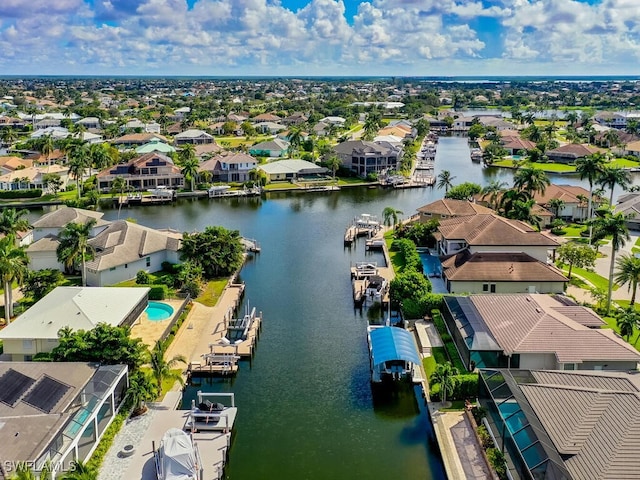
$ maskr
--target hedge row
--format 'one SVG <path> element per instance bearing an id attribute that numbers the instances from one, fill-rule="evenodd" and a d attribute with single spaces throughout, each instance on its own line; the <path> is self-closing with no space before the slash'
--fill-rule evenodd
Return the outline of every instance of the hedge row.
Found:
<path id="1" fill-rule="evenodd" d="M 393 240 L 391 247 L 394 251 L 398 251 L 403 261 L 404 266 L 399 269 L 403 272 L 409 270 L 414 270 L 423 273 L 423 267 L 422 262 L 414 242 L 405 238 L 400 239 Z"/>
<path id="2" fill-rule="evenodd" d="M 38 198 L 42 196 L 42 189 L 31 189 L 29 190 L 18 190 L 0 191 L 0 198 L 5 199 L 32 198 Z"/>
<path id="3" fill-rule="evenodd" d="M 447 396 L 448 401 L 471 399 L 477 398 L 478 384 L 478 375 L 474 373 L 464 374 L 453 376 L 455 383 L 453 393 Z M 430 396 L 433 401 L 441 401 L 440 390 L 440 384 L 437 383 L 430 386 Z"/>
<path id="4" fill-rule="evenodd" d="M 165 285 L 151 285 L 149 293 L 149 300 L 164 300 L 168 295 L 168 287 Z"/>

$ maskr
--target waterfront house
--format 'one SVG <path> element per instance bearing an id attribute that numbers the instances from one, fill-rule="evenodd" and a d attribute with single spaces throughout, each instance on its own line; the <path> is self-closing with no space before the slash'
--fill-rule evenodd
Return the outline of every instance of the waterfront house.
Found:
<path id="1" fill-rule="evenodd" d="M 505 252 L 518 253 L 522 252 L 542 262 L 547 262 L 552 256 L 559 243 L 551 238 L 535 230 L 529 225 L 523 222 L 502 217 L 496 214 L 492 213 L 441 219 L 436 236 L 438 241 L 438 254 L 443 255 L 452 255 L 466 249 L 471 253 L 484 252 Z"/>
<path id="2" fill-rule="evenodd" d="M 472 126 L 474 121 L 475 121 L 475 117 L 469 117 L 461 116 L 456 118 L 455 117 L 452 127 L 453 130 L 458 131 L 467 131 Z"/>
<path id="3" fill-rule="evenodd" d="M 249 154 L 254 156 L 269 157 L 282 157 L 288 154 L 289 148 L 289 142 L 281 138 L 277 138 L 272 140 L 258 143 L 250 147 L 249 148 Z"/>
<path id="4" fill-rule="evenodd" d="M 640 193 L 628 193 L 623 195 L 618 199 L 618 203 L 615 207 L 615 213 L 621 213 L 627 217 L 627 225 L 630 230 L 640 230 Z"/>
<path id="5" fill-rule="evenodd" d="M 153 152 L 145 154 L 131 160 L 125 164 L 118 164 L 97 174 L 98 188 L 102 191 L 110 191 L 113 180 L 117 177 L 122 177 L 126 182 L 127 186 L 135 190 L 142 190 L 153 189 L 161 186 L 176 189 L 184 187 L 184 177 L 180 169 L 173 161 L 170 157 L 154 150 Z"/>
<path id="6" fill-rule="evenodd" d="M 2 447 L 2 461 L 0 465 L 0 478 L 13 478 L 18 464 L 23 462 L 38 474 L 48 462 L 53 466 L 52 478 L 60 478 L 63 471 L 69 471 L 76 460 L 87 462 L 122 405 L 128 383 L 127 365 L 99 365 L 75 362 L 0 362 L 0 443 Z"/>
<path id="7" fill-rule="evenodd" d="M 135 278 L 138 271 L 154 272 L 162 270 L 162 262 L 179 263 L 179 256 L 178 252 L 183 234 L 170 230 L 158 230 L 125 221 L 119 220 L 112 223 L 105 229 L 88 242 L 96 251 L 94 258 L 86 263 L 86 279 L 87 285 L 100 287 L 112 285 Z"/>
<path id="8" fill-rule="evenodd" d="M 544 193 L 534 192 L 534 199 L 536 204 L 552 211 L 554 216 L 569 221 L 581 221 L 586 219 L 588 206 L 587 200 L 589 196 L 589 190 L 579 186 L 550 184 L 546 188 Z M 556 213 L 551 207 L 550 202 L 555 199 L 564 201 L 564 206 Z M 595 197 L 593 206 L 596 210 L 602 203 L 602 199 Z"/>
<path id="9" fill-rule="evenodd" d="M 472 293 L 563 293 L 568 280 L 561 271 L 551 264 L 536 259 L 525 253 L 480 252 L 472 253 L 466 249 L 447 258 L 442 261 L 442 276 L 448 292 L 453 294 Z"/>
<path id="10" fill-rule="evenodd" d="M 512 478 L 603 480 L 638 478 L 638 462 L 636 445 L 640 445 L 640 417 L 636 414 L 640 408 L 640 378 L 637 373 L 607 372 L 565 372 L 556 371 L 487 369 L 479 372 L 479 404 L 487 411 L 486 424 L 497 445 L 505 454 Z"/>
<path id="11" fill-rule="evenodd" d="M 640 359 L 640 353 L 609 328 L 602 328 L 606 323 L 590 309 L 577 305 L 567 298 L 540 294 L 482 294 L 465 296 L 444 296 L 443 318 L 456 345 L 461 358 L 467 368 L 509 368 L 567 370 L 613 370 L 620 371 L 637 370 Z"/>
<path id="12" fill-rule="evenodd" d="M 326 176 L 328 170 L 324 167 L 318 165 L 304 160 L 296 159 L 290 159 L 286 160 L 281 160 L 259 165 L 257 168 L 264 171 L 270 181 L 303 181 L 305 177 L 312 177 L 315 179 Z"/>
<path id="13" fill-rule="evenodd" d="M 215 143 L 214 137 L 202 130 L 194 129 L 190 129 L 174 135 L 174 141 L 176 146 L 179 146 L 187 144 L 198 145 Z"/>
<path id="14" fill-rule="evenodd" d="M 601 149 L 585 144 L 577 144 L 573 143 L 560 146 L 560 147 L 547 151 L 546 154 L 550 161 L 562 163 L 573 163 L 580 158 L 586 157 L 602 150 Z"/>
<path id="15" fill-rule="evenodd" d="M 13 156 L 0 156 L 0 176 L 17 170 L 28 168 L 33 166 L 33 160 L 25 159 L 19 157 Z"/>
<path id="16" fill-rule="evenodd" d="M 359 140 L 342 142 L 334 147 L 334 152 L 341 160 L 344 167 L 354 172 L 358 175 L 364 177 L 371 173 L 379 174 L 384 171 L 395 170 L 402 155 L 402 147 L 393 145 L 386 142 L 372 142 Z"/>
<path id="17" fill-rule="evenodd" d="M 199 172 L 209 171 L 212 175 L 213 181 L 220 182 L 246 182 L 251 180 L 251 172 L 257 167 L 258 163 L 255 158 L 247 154 L 241 152 L 233 153 L 229 153 L 215 156 L 201 164 L 199 168 Z"/>
<path id="18" fill-rule="evenodd" d="M 63 206 L 45 214 L 32 223 L 34 238 L 34 242 L 48 236 L 58 236 L 61 230 L 69 223 L 79 223 L 83 224 L 92 219 L 96 219 L 96 224 L 92 229 L 90 236 L 95 236 L 106 228 L 110 222 L 102 219 L 104 213 L 91 210 L 88 210 Z"/>
<path id="19" fill-rule="evenodd" d="M 511 136 L 507 137 L 502 137 L 502 147 L 506 150 L 508 155 L 520 155 L 522 151 L 526 152 L 532 150 L 536 148 L 536 144 L 530 141 L 519 137 L 514 137 Z"/>
<path id="20" fill-rule="evenodd" d="M 68 327 L 73 331 L 82 330 L 91 330 L 100 323 L 106 323 L 112 326 L 131 325 L 141 316 L 148 304 L 149 287 L 124 287 L 105 288 L 83 287 L 57 287 L 0 331 L 0 339 L 3 343 L 4 353 L 9 355 L 13 361 L 30 361 L 36 353 L 51 352 L 58 344 L 58 331 Z"/>
<path id="21" fill-rule="evenodd" d="M 415 137 L 416 132 L 414 128 L 403 124 L 396 124 L 392 126 L 391 125 L 383 128 L 378 131 L 378 136 L 385 136 L 389 135 L 402 138 L 402 139 Z"/>
<path id="22" fill-rule="evenodd" d="M 120 148 L 125 149 L 132 148 L 143 145 L 150 142 L 154 140 L 160 141 L 166 143 L 168 143 L 167 139 L 163 136 L 159 134 L 151 133 L 133 133 L 131 134 L 126 134 L 111 141 L 112 144 Z"/>
<path id="23" fill-rule="evenodd" d="M 53 164 L 54 165 L 39 167 L 31 167 L 15 170 L 0 176 L 0 190 L 9 190 L 13 191 L 20 190 L 40 189 L 46 192 L 48 187 L 44 181 L 44 176 L 48 174 L 58 174 L 62 182 L 61 187 L 63 191 L 69 181 L 69 168 L 61 165 Z"/>
<path id="24" fill-rule="evenodd" d="M 470 201 L 443 198 L 434 201 L 417 209 L 419 216 L 418 221 L 424 223 L 435 219 L 439 220 L 444 219 L 462 216 L 468 216 L 482 214 L 490 214 L 495 213 L 493 210 L 484 206 Z"/>

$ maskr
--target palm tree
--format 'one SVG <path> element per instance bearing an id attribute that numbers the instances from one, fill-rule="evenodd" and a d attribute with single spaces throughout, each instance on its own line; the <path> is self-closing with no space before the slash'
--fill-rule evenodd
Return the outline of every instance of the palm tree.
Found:
<path id="1" fill-rule="evenodd" d="M 0 138 L 1 142 L 7 146 L 9 146 L 18 139 L 18 136 L 16 132 L 13 128 L 9 127 L 4 129 L 0 132 Z"/>
<path id="2" fill-rule="evenodd" d="M 616 283 L 621 285 L 628 284 L 629 291 L 633 293 L 630 301 L 630 305 L 633 306 L 635 301 L 637 286 L 640 281 L 640 258 L 630 254 L 623 254 L 616 260 L 617 271 L 614 279 Z"/>
<path id="3" fill-rule="evenodd" d="M 431 381 L 439 384 L 443 402 L 446 402 L 447 395 L 448 393 L 452 394 L 456 384 L 455 376 L 459 374 L 458 369 L 452 366 L 450 362 L 445 362 L 447 363 L 437 365 L 436 368 L 431 377 Z"/>
<path id="4" fill-rule="evenodd" d="M 33 471 L 32 468 L 25 463 L 19 463 L 16 469 L 15 475 L 11 476 L 9 480 L 40 480 Z M 42 476 L 39 477 L 42 478 Z"/>
<path id="5" fill-rule="evenodd" d="M 188 156 L 186 153 L 181 160 L 180 164 L 181 168 L 181 172 L 185 179 L 190 180 L 190 185 L 191 191 L 195 191 L 195 179 L 197 178 L 200 164 L 199 160 L 194 155 Z"/>
<path id="6" fill-rule="evenodd" d="M 96 468 L 85 463 L 77 459 L 73 462 L 73 467 L 71 471 L 65 473 L 61 478 L 61 480 L 97 480 L 98 476 L 98 472 Z"/>
<path id="7" fill-rule="evenodd" d="M 180 373 L 172 371 L 178 363 L 187 363 L 186 358 L 182 355 L 177 355 L 168 360 L 165 358 L 168 346 L 168 342 L 161 340 L 157 340 L 150 354 L 150 361 L 152 372 L 158 388 L 162 390 L 162 384 L 165 379 L 179 381 L 182 385 L 184 382 Z"/>
<path id="8" fill-rule="evenodd" d="M 69 145 L 67 155 L 68 159 L 69 173 L 76 180 L 77 194 L 78 198 L 80 198 L 81 191 L 80 184 L 85 172 L 90 165 L 89 146 L 84 142 L 81 143 L 75 142 Z"/>
<path id="9" fill-rule="evenodd" d="M 626 170 L 621 168 L 606 166 L 600 175 L 597 180 L 598 185 L 611 188 L 610 189 L 609 205 L 613 205 L 613 195 L 615 186 L 618 185 L 625 191 L 631 184 L 631 178 L 629 172 Z"/>
<path id="10" fill-rule="evenodd" d="M 566 121 L 567 121 L 570 126 L 573 126 L 577 123 L 578 117 L 577 113 L 574 111 L 569 111 L 565 116 Z"/>
<path id="11" fill-rule="evenodd" d="M 98 172 L 111 165 L 112 160 L 110 155 L 108 151 L 108 144 L 92 144 L 89 148 L 89 164 L 90 170 L 93 166 Z M 89 173 L 91 176 L 91 169 Z"/>
<path id="12" fill-rule="evenodd" d="M 577 159 L 575 163 L 576 165 L 576 171 L 580 176 L 580 180 L 588 179 L 590 190 L 589 192 L 587 218 L 590 221 L 593 214 L 592 208 L 593 186 L 594 184 L 602 174 L 605 167 L 606 159 L 601 153 L 597 153 Z M 593 227 L 590 225 L 589 234 L 589 238 L 590 244 L 593 233 Z"/>
<path id="13" fill-rule="evenodd" d="M 19 232 L 25 231 L 31 228 L 29 221 L 26 217 L 30 212 L 26 209 L 17 210 L 12 208 L 5 208 L 0 213 L 0 234 L 7 235 L 15 235 Z"/>
<path id="14" fill-rule="evenodd" d="M 497 210 L 498 204 L 498 198 L 504 191 L 507 185 L 506 182 L 502 182 L 498 180 L 492 180 L 488 185 L 484 187 L 481 193 L 483 201 L 489 195 L 489 207 Z"/>
<path id="15" fill-rule="evenodd" d="M 640 314 L 632 305 L 625 309 L 620 309 L 616 315 L 616 323 L 621 336 L 625 337 L 626 341 L 630 342 L 632 336 L 635 330 L 640 328 Z M 640 332 L 634 343 L 634 347 L 640 336 Z"/>
<path id="16" fill-rule="evenodd" d="M 45 156 L 47 160 L 47 164 L 50 165 L 50 155 L 54 152 L 55 148 L 53 139 L 51 135 L 47 135 L 43 137 L 42 142 L 40 146 L 40 150 L 41 154 Z"/>
<path id="17" fill-rule="evenodd" d="M 24 248 L 16 245 L 15 237 L 12 235 L 8 235 L 0 239 L 0 276 L 4 290 L 5 320 L 8 325 L 13 315 L 13 305 L 12 284 L 15 280 L 21 286 L 28 272 L 28 264 L 29 260 Z"/>
<path id="18" fill-rule="evenodd" d="M 335 180 L 336 171 L 339 169 L 342 163 L 341 159 L 337 156 L 335 155 L 331 155 L 327 161 L 327 166 L 331 169 L 333 178 Z"/>
<path id="19" fill-rule="evenodd" d="M 78 223 L 70 223 L 66 225 L 59 235 L 59 244 L 56 250 L 57 259 L 65 265 L 65 269 L 69 272 L 73 271 L 80 262 L 82 266 L 82 284 L 86 287 L 86 260 L 90 260 L 94 258 L 95 254 L 95 249 L 89 242 L 93 228 L 96 224 L 96 220 L 92 218 L 84 224 Z"/>
<path id="20" fill-rule="evenodd" d="M 538 192 L 543 195 L 547 186 L 550 185 L 550 181 L 546 173 L 542 170 L 529 166 L 517 170 L 514 176 L 514 187 L 520 190 L 527 192 L 532 198 L 534 193 Z"/>
<path id="21" fill-rule="evenodd" d="M 396 226 L 399 222 L 399 215 L 401 215 L 404 213 L 402 211 L 394 209 L 393 207 L 386 207 L 383 211 L 383 221 L 384 225 L 389 226 Z"/>
<path id="22" fill-rule="evenodd" d="M 144 409 L 144 402 L 155 399 L 159 393 L 159 389 L 149 373 L 144 371 L 139 370 L 131 374 L 129 381 L 129 386 L 127 389 L 127 394 L 134 408 L 134 413 L 141 413 Z"/>
<path id="23" fill-rule="evenodd" d="M 437 188 L 442 189 L 440 188 L 445 188 L 445 196 L 447 192 L 448 194 L 448 190 L 453 187 L 452 181 L 457 177 L 452 176 L 451 172 L 447 170 L 443 170 L 438 176 L 438 181 Z"/>
<path id="24" fill-rule="evenodd" d="M 607 302 L 606 313 L 609 314 L 611 306 L 611 300 L 614 277 L 614 270 L 616 254 L 625 244 L 630 238 L 627 223 L 628 218 L 622 213 L 614 213 L 609 209 L 603 209 L 597 212 L 597 217 L 589 221 L 590 227 L 593 227 L 593 241 L 598 241 L 611 236 L 611 246 L 612 250 L 610 263 Z"/>
<path id="25" fill-rule="evenodd" d="M 565 207 L 565 201 L 559 198 L 551 198 L 548 203 L 548 207 L 552 209 L 554 212 L 555 217 L 558 218 L 561 210 Z"/>
<path id="26" fill-rule="evenodd" d="M 607 148 L 609 148 L 613 145 L 617 145 L 619 142 L 619 134 L 616 129 L 611 129 L 607 131 L 606 131 L 603 137 L 604 139 L 607 143 Z"/>
<path id="27" fill-rule="evenodd" d="M 366 140 L 372 140 L 375 136 L 379 129 L 381 125 L 381 117 L 379 111 L 373 110 L 367 114 L 364 124 L 364 133 L 363 138 Z"/>
<path id="28" fill-rule="evenodd" d="M 127 181 L 122 176 L 118 176 L 112 181 L 111 188 L 111 192 L 113 196 L 116 192 L 119 196 L 118 201 L 118 214 L 117 218 L 119 221 L 121 210 L 122 202 L 120 198 L 128 188 Z"/>
<path id="29" fill-rule="evenodd" d="M 290 145 L 289 156 L 292 157 L 297 153 L 302 143 L 302 130 L 298 127 L 291 127 L 288 134 L 288 140 Z"/>

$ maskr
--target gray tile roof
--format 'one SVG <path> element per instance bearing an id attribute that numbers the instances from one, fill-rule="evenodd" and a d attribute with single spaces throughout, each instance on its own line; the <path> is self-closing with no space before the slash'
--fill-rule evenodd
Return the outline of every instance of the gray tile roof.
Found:
<path id="1" fill-rule="evenodd" d="M 27 248 L 27 253 L 40 252 L 55 252 L 59 244 L 58 237 L 53 235 L 48 235 L 30 244 Z"/>
<path id="2" fill-rule="evenodd" d="M 33 228 L 63 228 L 69 223 L 85 223 L 90 219 L 96 219 L 96 226 L 106 225 L 110 222 L 101 219 L 105 213 L 69 207 L 62 207 L 44 215 L 33 223 Z"/>
<path id="3" fill-rule="evenodd" d="M 430 203 L 417 209 L 417 211 L 422 213 L 452 216 L 464 216 L 480 214 L 489 214 L 494 212 L 490 208 L 471 202 L 464 200 L 445 199 L 443 198 Z"/>
<path id="4" fill-rule="evenodd" d="M 134 262 L 150 254 L 164 250 L 179 251 L 182 234 L 160 231 L 121 220 L 113 223 L 89 242 L 97 251 L 95 259 L 87 263 L 87 268 L 99 271 Z"/>

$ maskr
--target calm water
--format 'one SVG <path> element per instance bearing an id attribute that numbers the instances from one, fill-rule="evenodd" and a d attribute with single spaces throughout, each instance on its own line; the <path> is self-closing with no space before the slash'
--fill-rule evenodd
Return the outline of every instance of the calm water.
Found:
<path id="1" fill-rule="evenodd" d="M 342 243 L 344 229 L 354 217 L 362 213 L 380 215 L 385 207 L 392 206 L 410 216 L 420 206 L 443 196 L 438 189 L 390 190 L 359 188 L 332 193 L 294 194 L 271 194 L 265 199 L 182 200 L 170 206 L 137 207 L 122 211 L 122 218 L 133 217 L 142 225 L 186 231 L 200 230 L 211 224 L 239 230 L 243 236 L 256 239 L 262 244 L 262 253 L 247 263 L 240 275 L 247 285 L 245 299 L 264 313 L 263 331 L 253 360 L 243 362 L 236 379 L 200 386 L 206 391 L 234 391 L 240 410 L 227 470 L 230 479 L 390 479 L 440 479 L 444 476 L 422 400 L 412 389 L 374 393 L 370 384 L 366 335 L 367 317 L 352 306 L 349 272 L 350 263 L 366 257 L 363 243 L 346 250 Z M 512 172 L 498 169 L 486 170 L 470 161 L 465 138 L 441 138 L 436 161 L 436 174 L 443 169 L 452 170 L 456 183 L 471 181 L 485 184 L 494 179 L 511 183 Z M 185 404 L 189 405 L 197 388 L 189 388 Z M 115 220 L 118 211 L 108 210 L 104 219 Z M 574 178 L 562 176 L 562 183 L 581 183 Z M 379 254 L 368 259 L 381 262 Z"/>

